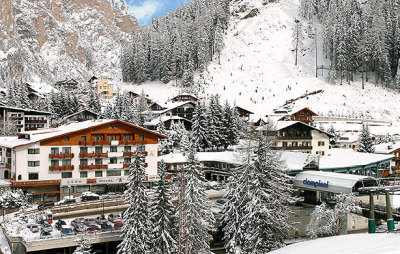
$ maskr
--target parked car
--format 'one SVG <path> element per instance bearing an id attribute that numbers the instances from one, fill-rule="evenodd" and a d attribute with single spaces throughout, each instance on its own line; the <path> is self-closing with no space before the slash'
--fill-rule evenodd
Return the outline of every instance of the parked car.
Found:
<path id="1" fill-rule="evenodd" d="M 113 230 L 113 229 L 112 225 L 106 222 L 104 223 L 102 223 L 101 226 L 101 231 L 104 232 L 108 232 Z"/>
<path id="2" fill-rule="evenodd" d="M 216 199 L 215 204 L 216 206 L 221 207 L 227 202 L 227 200 L 221 199 L 217 200 Z"/>
<path id="3" fill-rule="evenodd" d="M 72 203 L 76 203 L 76 199 L 72 196 L 67 196 L 65 197 L 61 200 L 56 203 L 57 205 L 68 204 Z"/>
<path id="4" fill-rule="evenodd" d="M 29 224 L 28 223 L 27 228 L 31 230 L 31 232 L 35 233 L 38 232 L 39 232 L 39 226 L 35 224 Z"/>
<path id="5" fill-rule="evenodd" d="M 55 225 L 56 229 L 61 230 L 62 227 L 65 226 L 66 226 L 66 222 L 62 220 L 57 220 L 59 221 L 55 223 Z"/>
<path id="6" fill-rule="evenodd" d="M 49 232 L 51 232 L 53 229 L 52 225 L 47 221 L 44 221 L 41 226 L 41 228 Z"/>
<path id="7" fill-rule="evenodd" d="M 95 225 L 96 225 L 96 220 L 93 218 L 87 218 L 83 220 L 83 222 L 86 226 Z"/>
<path id="8" fill-rule="evenodd" d="M 99 216 L 95 218 L 96 223 L 100 225 L 104 223 L 107 223 L 108 222 L 107 218 L 103 215 L 101 216 Z"/>
<path id="9" fill-rule="evenodd" d="M 122 221 L 116 221 L 114 224 L 114 228 L 118 230 L 122 229 L 123 225 Z"/>
<path id="10" fill-rule="evenodd" d="M 62 226 L 60 231 L 62 236 L 70 235 L 74 235 L 75 234 L 73 228 L 68 226 L 64 226 L 66 225 Z"/>
<path id="11" fill-rule="evenodd" d="M 53 207 L 55 205 L 53 201 L 49 201 L 45 202 L 39 205 L 38 208 L 38 209 L 42 209 L 50 207 Z"/>
<path id="12" fill-rule="evenodd" d="M 115 223 L 117 221 L 121 221 L 121 217 L 120 214 L 116 213 L 112 213 L 108 215 L 108 220 L 111 222 Z"/>
<path id="13" fill-rule="evenodd" d="M 92 233 L 99 232 L 101 231 L 100 227 L 99 227 L 96 225 L 89 225 L 91 226 L 87 226 L 86 231 L 88 233 Z"/>
<path id="14" fill-rule="evenodd" d="M 83 224 L 84 218 L 77 218 L 73 220 L 72 219 L 71 224 L 74 228 L 75 227 Z"/>
<path id="15" fill-rule="evenodd" d="M 82 193 L 81 197 L 81 201 L 84 201 L 97 200 L 101 197 L 99 195 L 91 192 L 85 192 L 83 193 Z"/>
<path id="16" fill-rule="evenodd" d="M 45 230 L 41 230 L 40 233 L 40 239 L 48 239 L 52 237 L 50 232 L 49 232 Z"/>
<path id="17" fill-rule="evenodd" d="M 107 193 L 102 195 L 102 199 L 107 199 L 116 198 L 117 196 L 118 195 L 114 192 L 109 192 Z"/>

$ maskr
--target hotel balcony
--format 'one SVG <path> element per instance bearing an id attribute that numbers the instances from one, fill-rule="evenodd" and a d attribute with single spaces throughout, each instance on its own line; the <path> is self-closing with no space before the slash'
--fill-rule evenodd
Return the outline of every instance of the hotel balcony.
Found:
<path id="1" fill-rule="evenodd" d="M 49 170 L 52 171 L 61 171 L 74 170 L 74 165 L 67 165 L 65 166 L 49 166 Z"/>
<path id="2" fill-rule="evenodd" d="M 70 158 L 74 158 L 74 154 L 72 153 L 68 153 L 66 154 L 49 154 L 49 158 L 52 159 L 57 159 Z"/>
<path id="3" fill-rule="evenodd" d="M 288 146 L 284 147 L 274 147 L 271 149 L 278 150 L 312 150 L 312 146 Z"/>
<path id="4" fill-rule="evenodd" d="M 10 152 L 6 152 L 6 157 L 11 157 L 11 153 Z"/>
<path id="5" fill-rule="evenodd" d="M 124 165 L 125 164 L 120 163 L 118 164 L 108 164 L 108 169 L 122 169 Z"/>
<path id="6" fill-rule="evenodd" d="M 134 153 L 135 152 L 123 152 L 123 156 L 126 157 L 132 157 Z"/>
<path id="7" fill-rule="evenodd" d="M 102 169 L 106 169 L 109 167 L 106 165 L 81 165 L 80 164 L 79 169 L 84 170 Z"/>
<path id="8" fill-rule="evenodd" d="M 47 122 L 47 120 L 31 120 L 25 119 L 25 124 L 32 124 L 30 123 L 39 124 L 43 124 L 41 123 L 46 124 Z"/>
<path id="9" fill-rule="evenodd" d="M 310 140 L 313 138 L 310 136 L 280 136 L 276 139 L 281 140 Z"/>
<path id="10" fill-rule="evenodd" d="M 121 145 L 136 145 L 136 141 L 134 140 L 120 140 L 119 143 Z"/>
<path id="11" fill-rule="evenodd" d="M 5 163 L 5 167 L 8 169 L 11 169 L 11 164 Z"/>
<path id="12" fill-rule="evenodd" d="M 129 168 L 131 164 L 127 163 L 124 163 L 123 166 L 123 168 Z"/>

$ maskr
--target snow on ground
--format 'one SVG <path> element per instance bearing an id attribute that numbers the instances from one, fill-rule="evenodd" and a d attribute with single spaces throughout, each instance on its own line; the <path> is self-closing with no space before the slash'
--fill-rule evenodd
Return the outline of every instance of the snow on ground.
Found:
<path id="1" fill-rule="evenodd" d="M 297 101 L 295 107 L 309 107 L 319 115 L 339 115 L 351 117 L 361 117 L 392 122 L 393 126 L 388 131 L 386 127 L 382 132 L 395 132 L 400 125 L 397 121 L 400 117 L 400 108 L 393 107 L 393 103 L 399 100 L 399 96 L 392 90 L 376 86 L 372 83 L 366 84 L 366 88 L 362 90 L 360 81 L 356 81 L 349 84 L 329 84 L 322 74 L 326 76 L 328 70 L 319 70 L 319 78 L 315 78 L 315 52 L 312 46 L 312 39 L 305 39 L 306 50 L 299 52 L 299 65 L 295 67 L 295 57 L 292 44 L 292 30 L 295 18 L 298 18 L 298 8 L 301 0 L 283 0 L 263 5 L 259 1 L 245 0 L 233 2 L 233 8 L 237 8 L 245 3 L 249 6 L 247 11 L 239 16 L 243 16 L 255 8 L 259 8 L 260 14 L 252 18 L 244 19 L 237 17 L 232 17 L 225 39 L 225 47 L 221 54 L 221 65 L 215 59 L 203 74 L 204 82 L 208 84 L 200 97 L 206 97 L 211 94 L 216 93 L 220 94 L 223 100 L 227 99 L 232 103 L 248 109 L 261 116 L 271 112 L 275 108 L 283 105 L 287 100 L 296 98 L 312 91 L 323 90 L 323 92 Z M 139 86 L 123 85 L 122 89 L 134 90 L 140 93 L 142 89 L 151 97 L 159 101 L 165 101 L 179 90 L 171 84 L 165 85 L 160 82 L 148 82 Z M 327 66 L 322 48 L 322 38 L 318 37 L 318 64 Z"/>
<path id="2" fill-rule="evenodd" d="M 392 233 L 389 234 L 385 233 L 381 233 L 377 234 L 353 234 L 338 236 L 317 239 L 293 244 L 275 251 L 270 252 L 270 254 L 305 254 L 314 253 L 335 254 L 339 253 L 344 254 L 374 254 L 378 253 L 383 254 L 397 254 L 399 251 L 397 242 L 400 241 L 400 235 Z"/>
<path id="3" fill-rule="evenodd" d="M 0 230 L 0 250 L 5 254 L 11 254 L 10 247 L 4 234 L 3 235 L 3 231 L 1 227 Z"/>

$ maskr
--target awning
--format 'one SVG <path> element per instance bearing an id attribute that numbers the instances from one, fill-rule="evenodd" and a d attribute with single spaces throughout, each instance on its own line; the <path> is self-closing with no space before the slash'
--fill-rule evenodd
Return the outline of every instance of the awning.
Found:
<path id="1" fill-rule="evenodd" d="M 297 174 L 294 180 L 294 187 L 306 190 L 320 191 L 324 192 L 339 193 L 348 194 L 352 193 L 352 189 L 357 182 L 362 180 L 369 179 L 374 179 L 370 177 L 358 175 L 338 173 L 318 171 L 305 171 Z"/>

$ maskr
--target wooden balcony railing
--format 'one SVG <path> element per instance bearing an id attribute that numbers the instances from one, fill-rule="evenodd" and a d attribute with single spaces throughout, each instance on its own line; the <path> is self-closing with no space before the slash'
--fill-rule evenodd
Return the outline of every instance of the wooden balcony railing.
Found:
<path id="1" fill-rule="evenodd" d="M 25 119 L 25 123 L 27 124 L 32 123 L 40 123 L 38 124 L 45 123 L 43 124 L 47 123 L 47 120 L 31 120 Z"/>
<path id="2" fill-rule="evenodd" d="M 136 143 L 136 141 L 134 140 L 121 140 L 119 141 L 120 145 L 135 145 Z"/>
<path id="3" fill-rule="evenodd" d="M 101 169 L 106 169 L 109 167 L 106 165 L 81 165 L 78 167 L 82 170 L 86 170 Z"/>
<path id="4" fill-rule="evenodd" d="M 69 153 L 67 154 L 49 154 L 49 158 L 51 159 L 55 159 L 70 158 L 74 158 L 74 154 L 73 153 Z"/>
<path id="5" fill-rule="evenodd" d="M 272 149 L 277 150 L 311 150 L 312 148 L 312 146 L 287 146 L 285 147 L 272 147 Z"/>
<path id="6" fill-rule="evenodd" d="M 79 153 L 79 158 L 93 158 L 94 157 L 94 153 Z"/>
<path id="7" fill-rule="evenodd" d="M 7 169 L 11 169 L 11 164 L 6 163 L 5 166 Z"/>
<path id="8" fill-rule="evenodd" d="M 123 166 L 123 168 L 129 168 L 131 164 L 127 163 L 124 163 Z"/>
<path id="9" fill-rule="evenodd" d="M 97 146 L 110 145 L 111 143 L 111 141 L 105 141 L 101 140 L 99 141 L 95 141 L 91 142 L 92 147 L 93 146 Z M 87 144 L 89 143 L 87 142 L 86 142 Z"/>
<path id="10" fill-rule="evenodd" d="M 11 153 L 10 152 L 6 152 L 6 157 L 11 157 Z"/>
<path id="11" fill-rule="evenodd" d="M 149 152 L 145 151 L 140 152 L 143 154 L 141 155 L 147 156 L 149 154 L 147 153 Z"/>
<path id="12" fill-rule="evenodd" d="M 94 157 L 98 157 L 96 158 L 101 157 L 108 157 L 108 154 L 106 153 L 94 153 Z"/>
<path id="13" fill-rule="evenodd" d="M 126 157 L 132 157 L 134 153 L 132 152 L 123 152 L 123 156 Z"/>
<path id="14" fill-rule="evenodd" d="M 13 188 L 14 187 L 33 186 L 43 186 L 54 185 L 58 185 L 60 184 L 60 180 L 44 180 L 40 181 L 40 180 L 38 181 L 12 181 L 11 183 Z"/>
<path id="15" fill-rule="evenodd" d="M 52 171 L 59 171 L 74 170 L 74 166 L 72 165 L 68 165 L 64 166 L 49 166 L 49 170 Z"/>

